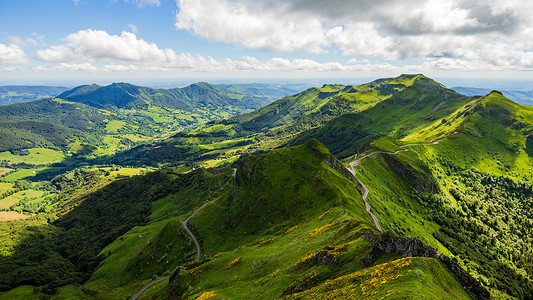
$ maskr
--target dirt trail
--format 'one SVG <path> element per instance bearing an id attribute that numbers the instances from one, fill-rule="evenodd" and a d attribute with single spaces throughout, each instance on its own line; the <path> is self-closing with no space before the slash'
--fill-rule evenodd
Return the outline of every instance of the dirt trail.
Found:
<path id="1" fill-rule="evenodd" d="M 184 228 L 191 237 L 193 240 L 196 246 L 197 251 L 197 255 L 195 260 L 198 262 L 200 259 L 201 251 L 200 246 L 196 238 L 192 232 L 191 232 L 187 226 L 187 222 L 206 206 L 210 203 L 208 202 L 203 205 L 184 221 L 181 222 Z M 151 282 L 144 287 L 132 297 L 132 300 L 134 300 L 141 295 L 144 291 L 163 280 L 167 279 L 171 276 L 168 276 L 161 278 Z"/>
<path id="2" fill-rule="evenodd" d="M 152 286 L 164 280 L 169 278 L 171 276 L 167 276 L 162 278 L 161 278 L 150 283 L 144 287 L 132 297 L 132 300 L 134 300 L 138 297 L 146 290 Z"/>
<path id="3" fill-rule="evenodd" d="M 196 261 L 198 262 L 200 260 L 200 256 L 201 252 L 200 246 L 197 240 L 193 234 L 189 229 L 187 226 L 187 222 L 193 217 L 207 205 L 210 203 L 208 201 L 184 221 L 182 221 L 182 224 L 185 229 L 191 237 L 196 245 L 197 251 Z"/>
<path id="4" fill-rule="evenodd" d="M 347 168 L 352 174 L 355 178 L 356 174 L 354 167 L 358 165 L 361 160 L 372 155 L 381 153 L 382 154 L 386 154 L 395 155 L 401 152 L 409 151 L 407 147 L 423 145 L 434 145 L 438 144 L 438 141 L 430 143 L 408 144 L 400 146 L 401 149 L 394 152 L 380 151 L 375 151 L 356 159 L 349 164 L 350 168 Z M 362 197 L 365 203 L 366 211 L 370 214 L 377 229 L 381 232 L 383 232 L 379 224 L 377 217 L 371 212 L 371 208 L 369 204 L 366 199 L 369 193 L 369 189 L 361 182 L 358 180 L 359 184 L 363 187 L 364 191 L 363 197 Z"/>

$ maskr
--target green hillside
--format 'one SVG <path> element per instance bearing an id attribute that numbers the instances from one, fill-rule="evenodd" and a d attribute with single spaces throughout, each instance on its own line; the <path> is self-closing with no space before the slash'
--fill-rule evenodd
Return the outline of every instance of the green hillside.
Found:
<path id="1" fill-rule="evenodd" d="M 141 87 L 126 83 L 116 83 L 106 86 L 100 86 L 96 84 L 81 86 L 65 92 L 56 97 L 70 101 L 83 103 L 94 107 L 105 108 L 113 107 L 134 109 L 145 109 L 151 106 L 162 107 L 182 110 L 190 112 L 199 111 L 207 109 L 216 109 L 222 112 L 229 113 L 229 116 L 235 115 L 240 112 L 261 107 L 261 106 L 267 103 L 252 96 L 253 94 L 248 97 L 241 91 L 235 91 L 236 86 L 228 87 L 227 89 L 204 82 L 199 82 L 183 88 L 165 89 L 155 89 L 147 87 Z M 233 91 L 233 93 L 228 92 L 228 90 Z"/>
<path id="2" fill-rule="evenodd" d="M 472 100 L 454 92 L 426 77 L 418 77 L 415 83 L 369 109 L 357 114 L 346 114 L 333 120 L 327 124 L 316 129 L 302 133 L 288 144 L 300 144 L 311 138 L 316 138 L 322 142 L 336 155 L 343 158 L 353 155 L 355 149 L 381 137 L 387 136 L 393 139 L 400 139 L 414 132 L 418 133 L 430 124 L 449 115 Z"/>
<path id="3" fill-rule="evenodd" d="M 5 288 L 22 284 L 9 278 L 26 278 L 23 282 L 43 286 L 40 293 L 61 293 L 72 292 L 73 285 L 57 290 L 53 288 L 68 284 L 85 283 L 75 292 L 82 298 L 106 297 L 117 298 L 129 297 L 153 278 L 174 273 L 172 282 L 164 281 L 145 294 L 158 299 L 170 295 L 196 298 L 205 293 L 212 293 L 223 298 L 245 298 L 251 296 L 262 298 L 299 298 L 334 282 L 341 282 L 346 274 L 359 278 L 361 294 L 365 296 L 369 287 L 373 295 L 385 295 L 393 291 L 399 294 L 441 295 L 443 289 L 453 288 L 444 294 L 470 299 L 471 295 L 463 291 L 458 280 L 437 258 L 417 259 L 401 259 L 401 253 L 382 254 L 374 263 L 365 259 L 373 249 L 374 242 L 364 234 L 374 226 L 369 215 L 365 212 L 359 189 L 342 165 L 319 142 L 311 141 L 302 146 L 274 151 L 268 154 L 250 157 L 242 161 L 234 178 L 231 174 L 211 175 L 201 170 L 186 174 L 158 172 L 142 177 L 119 181 L 70 199 L 56 209 L 54 221 L 36 233 L 19 233 L 23 238 L 18 247 L 10 248 L 13 254 L 2 257 L 0 267 L 19 265 L 0 278 Z M 191 221 L 189 226 L 200 240 L 202 257 L 201 262 L 192 264 L 194 245 L 181 228 L 180 223 L 200 207 L 204 207 Z M 43 271 L 31 263 L 35 256 L 31 253 L 42 253 L 37 257 L 46 257 Z M 333 283 L 335 293 L 344 293 L 347 287 L 343 284 Z M 41 234 L 47 243 L 35 244 L 34 234 Z M 419 281 L 419 275 L 411 277 L 410 272 L 423 274 L 427 281 Z M 62 277 L 45 276 L 42 272 L 55 275 L 61 269 Z M 95 177 L 90 181 L 96 183 L 100 180 Z M 16 290 L 3 296 L 15 295 Z"/>
<path id="4" fill-rule="evenodd" d="M 123 83 L 117 83 L 104 87 L 95 84 L 78 87 L 63 93 L 56 99 L 49 99 L 0 107 L 0 137 L 3 142 L 0 146 L 0 151 L 9 151 L 18 156 L 13 159 L 4 161 L 4 165 L 11 165 L 22 159 L 29 149 L 46 148 L 64 152 L 66 156 L 65 164 L 74 166 L 88 162 L 78 159 L 101 157 L 125 150 L 140 144 L 145 144 L 165 138 L 172 134 L 213 119 L 229 117 L 256 108 L 269 102 L 276 88 L 272 87 L 261 94 L 255 89 L 257 85 L 235 85 L 220 87 L 206 83 L 197 83 L 182 89 L 154 89 Z M 27 165 L 40 165 L 31 162 L 26 160 Z M 289 88 L 277 93 L 289 92 Z"/>
<path id="5" fill-rule="evenodd" d="M 5 181 L 0 201 L 9 214 L 22 213 L 25 219 L 13 214 L 8 222 L 0 222 L 0 299 L 130 299 L 135 295 L 140 299 L 339 299 L 343 298 L 382 299 L 533 299 L 533 223 L 532 212 L 533 108 L 512 102 L 496 90 L 482 97 L 465 97 L 422 75 L 404 75 L 357 86 L 327 85 L 281 99 L 255 111 L 226 119 L 208 123 L 154 143 L 148 143 L 117 153 L 75 163 L 58 150 L 32 148 L 23 152 L 0 152 L 0 160 L 12 161 L 0 181 Z M 144 110 L 133 105 L 116 108 L 114 103 L 105 109 L 63 100 L 48 100 L 79 109 L 80 118 L 88 118 L 104 144 L 142 134 L 141 129 L 160 133 L 155 126 L 178 110 L 150 105 Z M 26 137 L 46 149 L 51 137 L 88 132 L 82 126 L 72 130 L 61 116 L 54 123 L 48 130 L 37 131 L 28 120 L 27 128 L 12 125 L 17 119 L 2 120 L 14 130 L 26 130 Z M 201 83 L 179 90 L 205 107 L 224 101 L 211 96 L 224 88 Z M 51 161 L 61 160 L 72 165 L 45 179 L 39 172 L 53 172 L 58 166 Z M 89 85 L 72 94 L 89 94 L 102 88 Z M 112 90 L 135 91 L 135 87 L 116 84 Z M 22 180 L 21 164 L 31 164 L 24 170 L 32 181 Z M 142 118 L 153 112 L 151 121 Z M 234 101 L 239 90 L 234 86 Z M 82 143 L 70 142 L 71 148 Z"/>
<path id="6" fill-rule="evenodd" d="M 210 122 L 187 131 L 178 133 L 172 138 L 161 143 L 155 148 L 142 147 L 127 152 L 112 162 L 127 161 L 130 165 L 142 160 L 142 164 L 180 163 L 189 167 L 199 160 L 219 159 L 225 162 L 231 162 L 233 157 L 256 151 L 262 151 L 280 147 L 290 142 L 294 137 L 302 132 L 321 126 L 333 119 L 344 114 L 360 112 L 370 108 L 400 91 L 414 84 L 420 85 L 441 86 L 423 75 L 402 75 L 395 78 L 380 79 L 370 83 L 357 86 L 325 85 L 320 88 L 312 88 L 292 96 L 285 97 L 257 110 L 227 119 Z M 225 143 L 229 139 L 233 143 Z"/>

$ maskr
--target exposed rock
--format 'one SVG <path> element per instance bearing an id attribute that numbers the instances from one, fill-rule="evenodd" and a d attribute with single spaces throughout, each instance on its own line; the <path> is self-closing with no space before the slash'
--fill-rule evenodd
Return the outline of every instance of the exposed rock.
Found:
<path id="1" fill-rule="evenodd" d="M 439 253 L 436 248 L 430 246 L 421 241 L 417 238 L 400 238 L 393 236 L 391 232 L 386 232 L 380 235 L 376 235 L 373 231 L 369 230 L 364 234 L 364 239 L 372 243 L 371 251 L 362 259 L 366 266 L 370 266 L 384 253 L 390 254 L 392 253 L 402 255 L 402 257 L 430 257 L 438 259 L 455 275 L 463 286 L 465 290 L 470 292 L 480 299 L 485 300 L 491 299 L 489 291 L 478 281 L 469 274 L 458 264 L 453 261 L 448 257 Z"/>
<path id="2" fill-rule="evenodd" d="M 398 238 L 393 236 L 391 232 L 386 232 L 378 236 L 372 231 L 366 231 L 364 238 L 373 244 L 371 252 L 363 259 L 364 262 L 367 266 L 371 264 L 383 253 L 392 253 L 402 255 L 402 257 L 436 257 L 440 254 L 436 249 L 428 245 L 416 238 Z"/>

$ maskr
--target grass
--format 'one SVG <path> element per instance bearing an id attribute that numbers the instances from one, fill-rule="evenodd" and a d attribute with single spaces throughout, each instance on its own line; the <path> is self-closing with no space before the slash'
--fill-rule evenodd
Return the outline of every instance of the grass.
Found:
<path id="1" fill-rule="evenodd" d="M 26 285 L 22 285 L 8 292 L 4 292 L 0 293 L 0 299 L 11 300 L 19 300 L 34 299 L 38 297 L 34 291 L 35 287 L 34 286 Z"/>
<path id="2" fill-rule="evenodd" d="M 5 193 L 11 190 L 12 190 L 14 184 L 5 182 L 0 182 L 0 195 Z"/>
<path id="3" fill-rule="evenodd" d="M 377 217 L 383 230 L 391 231 L 401 236 L 405 235 L 419 238 L 426 243 L 438 249 L 441 253 L 448 254 L 449 252 L 443 245 L 434 238 L 433 233 L 437 232 L 440 227 L 433 222 L 426 220 L 427 216 L 426 209 L 415 199 L 411 195 L 413 188 L 409 183 L 405 181 L 399 173 L 395 171 L 393 167 L 385 161 L 382 154 L 377 154 L 363 159 L 355 169 L 357 173 L 356 178 L 365 184 L 370 191 L 367 200 L 371 206 L 373 212 Z M 409 156 L 414 154 L 412 152 L 400 152 L 400 156 Z M 418 146 L 425 148 L 430 148 L 433 146 Z"/>
<path id="4" fill-rule="evenodd" d="M 438 260 L 430 258 L 412 258 L 408 257 L 385 263 L 330 280 L 312 289 L 285 298 L 288 299 L 339 299 L 343 298 L 364 299 L 462 299 L 471 299 L 470 295 L 466 293 L 456 279 Z"/>
<path id="5" fill-rule="evenodd" d="M 32 165 L 36 165 L 49 164 L 61 161 L 66 157 L 62 152 L 50 149 L 40 148 L 33 148 L 28 150 L 30 154 L 22 156 L 20 155 L 14 155 L 7 151 L 0 153 L 0 160 L 5 160 L 12 164 L 23 163 Z"/>
<path id="6" fill-rule="evenodd" d="M 61 168 L 40 167 L 42 168 L 21 169 L 18 170 L 7 175 L 3 177 L 5 181 L 12 182 L 14 182 L 18 180 L 24 179 L 35 176 L 41 172 L 51 171 L 59 169 Z"/>
<path id="7" fill-rule="evenodd" d="M 125 121 L 115 120 L 110 120 L 106 125 L 106 126 L 105 130 L 109 133 L 115 133 L 120 129 L 124 127 L 127 123 Z"/>
<path id="8" fill-rule="evenodd" d="M 12 221 L 16 220 L 25 219 L 29 217 L 30 216 L 26 215 L 17 212 L 11 211 L 0 211 L 0 221 Z"/>
<path id="9" fill-rule="evenodd" d="M 0 176 L 2 176 L 12 171 L 13 171 L 13 169 L 7 168 L 0 168 Z"/>
<path id="10" fill-rule="evenodd" d="M 41 191 L 33 190 L 25 190 L 16 193 L 10 196 L 0 199 L 0 208 L 8 208 L 17 203 L 21 200 L 26 198 L 29 199 L 34 199 L 42 197 L 45 192 Z"/>

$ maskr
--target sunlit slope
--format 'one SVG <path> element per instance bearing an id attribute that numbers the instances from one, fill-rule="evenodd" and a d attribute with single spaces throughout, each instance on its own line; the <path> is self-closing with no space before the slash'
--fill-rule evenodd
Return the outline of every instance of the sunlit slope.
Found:
<path id="1" fill-rule="evenodd" d="M 320 125 L 339 115 L 362 111 L 389 97 L 416 82 L 425 80 L 424 75 L 402 75 L 395 78 L 380 79 L 370 83 L 356 86 L 332 85 L 325 85 L 320 88 L 311 88 L 293 96 L 285 97 L 262 108 L 230 119 L 216 122 L 212 124 L 207 124 L 190 133 L 191 135 L 200 134 L 206 131 L 211 133 L 240 135 L 263 132 L 277 127 L 279 131 L 273 131 L 271 135 L 280 133 L 293 134 L 298 131 L 315 127 Z M 215 129 L 208 129 L 211 125 Z"/>
<path id="2" fill-rule="evenodd" d="M 359 169 L 362 181 L 376 192 L 368 197 L 378 216 L 387 218 L 393 206 L 383 204 L 383 199 L 394 199 L 394 203 L 404 203 L 415 220 L 422 217 L 422 221 L 412 222 L 407 235 L 418 236 L 424 232 L 429 233 L 463 263 L 469 273 L 478 278 L 487 287 L 494 290 L 494 295 L 506 294 L 523 299 L 531 299 L 533 291 L 532 235 L 533 221 L 530 213 L 533 208 L 531 198 L 533 191 L 531 168 L 533 157 L 528 146 L 533 126 L 532 107 L 519 105 L 507 99 L 496 91 L 485 96 L 476 98 L 453 113 L 400 141 L 393 141 L 389 138 L 383 138 L 371 143 L 372 148 L 392 152 L 400 150 L 399 145 L 416 143 L 422 141 L 438 141 L 438 144 L 428 144 L 409 147 L 409 152 L 400 152 L 396 155 L 380 154 L 363 161 Z M 410 183 L 412 191 L 402 195 L 401 182 L 398 177 Z M 398 207 L 397 212 L 400 216 L 403 210 Z M 427 226 L 434 223 L 438 226 Z"/>
<path id="3" fill-rule="evenodd" d="M 419 132 L 429 125 L 453 113 L 459 108 L 472 100 L 444 87 L 438 83 L 426 77 L 420 77 L 410 86 L 405 88 L 388 99 L 382 101 L 377 105 L 364 111 L 354 114 L 346 114 L 334 119 L 325 125 L 310 131 L 302 133 L 289 143 L 293 145 L 301 143 L 311 138 L 315 138 L 322 142 L 336 155 L 342 158 L 355 154 L 358 148 L 379 138 L 387 136 L 394 139 L 399 139 L 411 134 Z"/>

